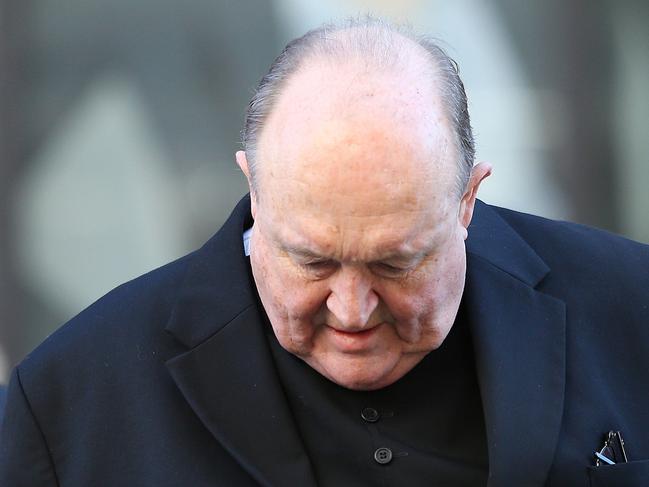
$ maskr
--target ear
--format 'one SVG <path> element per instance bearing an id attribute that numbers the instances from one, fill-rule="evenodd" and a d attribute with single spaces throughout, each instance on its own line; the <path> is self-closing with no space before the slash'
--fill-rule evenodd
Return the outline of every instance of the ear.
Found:
<path id="1" fill-rule="evenodd" d="M 459 218 L 460 223 L 465 230 L 464 238 L 466 239 L 468 234 L 466 231 L 471 221 L 472 217 L 478 190 L 481 183 L 485 179 L 492 173 L 492 165 L 483 162 L 476 165 L 472 168 L 468 184 L 460 203 Z"/>
<path id="2" fill-rule="evenodd" d="M 246 154 L 245 151 L 237 151 L 235 154 L 235 158 L 238 165 L 244 174 L 247 180 L 250 194 L 251 196 L 251 212 L 253 219 L 255 219 L 257 204 L 257 196 L 253 186 Z"/>

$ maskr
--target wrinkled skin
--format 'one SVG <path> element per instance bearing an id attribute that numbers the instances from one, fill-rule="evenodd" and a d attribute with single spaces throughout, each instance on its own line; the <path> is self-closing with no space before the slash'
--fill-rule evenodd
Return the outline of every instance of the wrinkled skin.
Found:
<path id="1" fill-rule="evenodd" d="M 258 148 L 257 186 L 251 188 L 254 223 L 251 245 L 251 264 L 256 286 L 279 343 L 327 378 L 344 387 L 361 390 L 380 389 L 398 380 L 443 342 L 454 322 L 463 292 L 466 267 L 464 244 L 479 183 L 491 172 L 486 164 L 475 165 L 466 192 L 457 194 L 457 148 L 432 85 L 420 72 L 367 75 L 366 68 L 352 64 L 336 66 L 314 63 L 295 74 L 282 93 L 265 126 Z M 238 152 L 237 161 L 246 175 L 250 176 L 245 152 Z M 326 88 L 313 91 L 322 79 L 327 79 Z"/>

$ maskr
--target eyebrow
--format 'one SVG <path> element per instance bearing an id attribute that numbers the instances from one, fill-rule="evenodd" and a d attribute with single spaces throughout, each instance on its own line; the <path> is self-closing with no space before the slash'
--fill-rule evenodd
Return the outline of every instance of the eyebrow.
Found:
<path id="1" fill-rule="evenodd" d="M 383 262 L 393 260 L 420 260 L 430 253 L 434 247 L 432 244 L 423 249 L 415 252 L 409 252 L 405 253 L 398 251 L 390 252 L 379 258 L 371 261 L 373 262 Z M 287 244 L 280 246 L 286 252 L 300 257 L 318 259 L 333 260 L 331 257 L 320 253 L 314 250 Z"/>
<path id="2" fill-rule="evenodd" d="M 426 256 L 432 251 L 432 247 L 427 247 L 427 248 L 414 252 L 402 253 L 398 252 L 387 254 L 379 260 L 383 261 L 396 260 L 402 259 L 405 260 L 418 260 Z"/>

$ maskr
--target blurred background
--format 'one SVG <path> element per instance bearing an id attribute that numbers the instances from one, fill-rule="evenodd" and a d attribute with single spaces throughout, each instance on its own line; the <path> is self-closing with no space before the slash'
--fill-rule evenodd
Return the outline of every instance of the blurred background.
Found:
<path id="1" fill-rule="evenodd" d="M 411 25 L 438 38 L 459 65 L 468 93 L 479 158 L 494 163 L 495 173 L 483 186 L 481 197 L 488 202 L 550 217 L 587 223 L 649 243 L 649 161 L 649 3 L 645 0 L 548 0 L 541 2 L 466 0 L 183 0 L 0 0 L 0 382 L 5 382 L 11 367 L 63 322 L 115 286 L 194 249 L 215 232 L 247 187 L 234 162 L 244 111 L 251 91 L 281 47 L 290 39 L 327 20 L 369 12 Z"/>

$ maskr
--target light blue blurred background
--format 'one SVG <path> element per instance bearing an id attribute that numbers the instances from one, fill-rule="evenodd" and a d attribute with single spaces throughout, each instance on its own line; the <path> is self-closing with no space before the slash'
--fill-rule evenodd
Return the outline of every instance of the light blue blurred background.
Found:
<path id="1" fill-rule="evenodd" d="M 10 367 L 66 320 L 116 285 L 193 250 L 215 232 L 246 188 L 233 157 L 250 92 L 284 43 L 323 21 L 370 12 L 411 25 L 435 36 L 458 62 L 468 93 L 479 158 L 493 163 L 496 171 L 483 187 L 482 200 L 546 216 L 588 223 L 649 243 L 649 161 L 649 1 L 553 0 L 532 3 L 513 0 L 376 0 L 372 1 L 314 0 L 127 0 L 0 0 L 0 350 L 0 383 L 6 380 Z"/>

